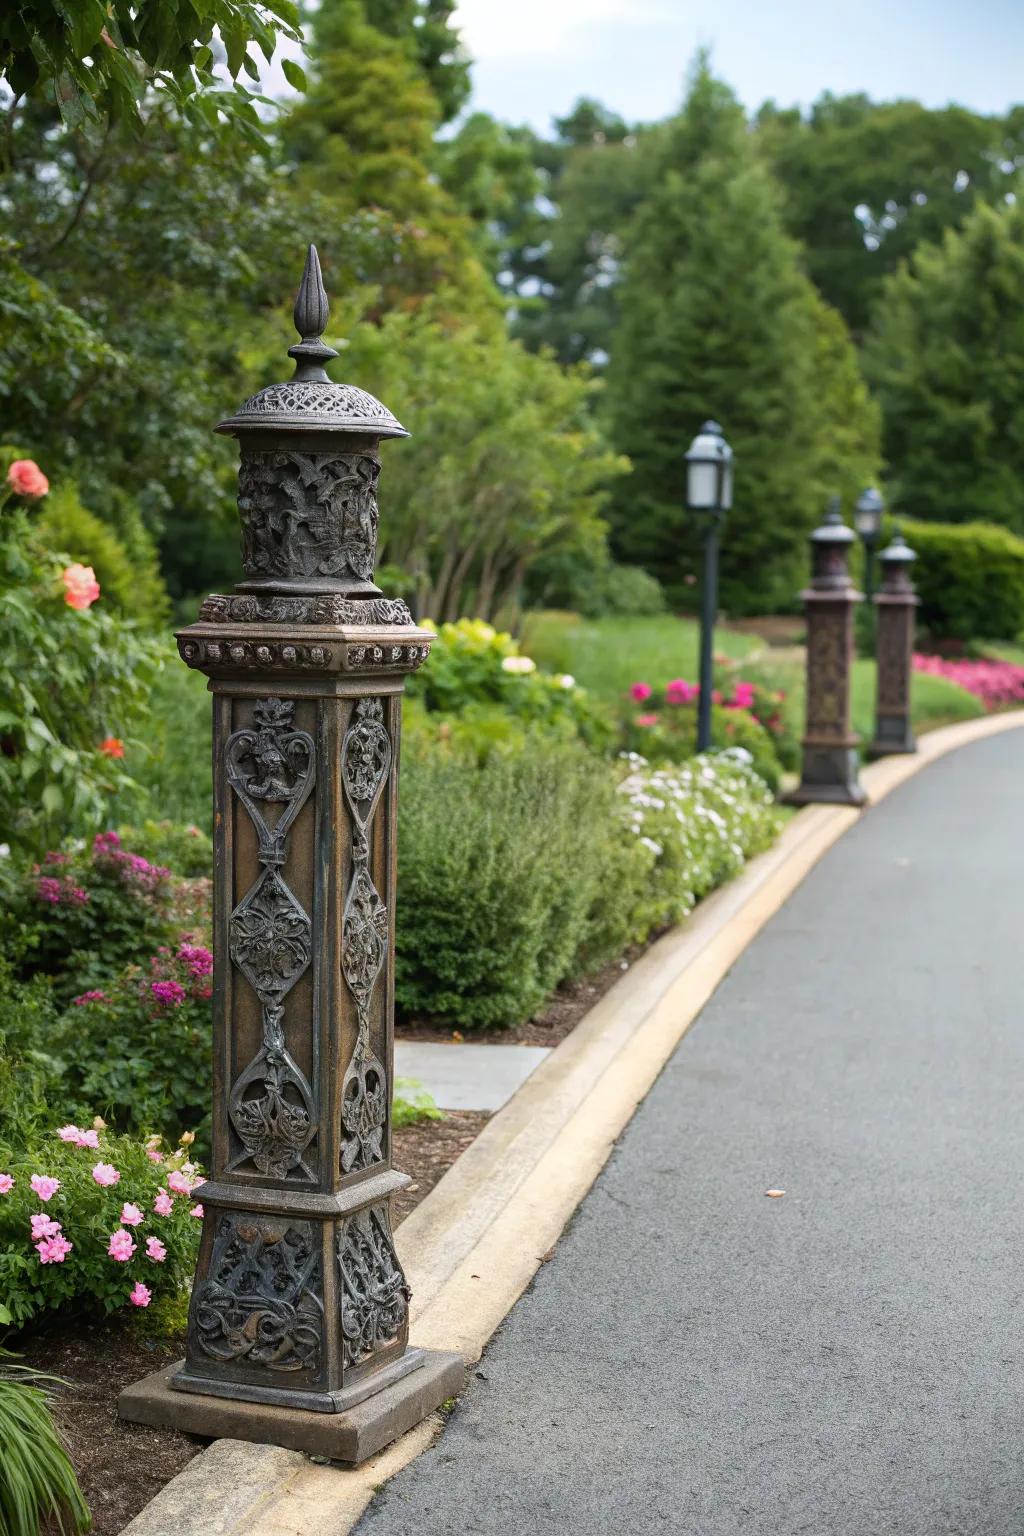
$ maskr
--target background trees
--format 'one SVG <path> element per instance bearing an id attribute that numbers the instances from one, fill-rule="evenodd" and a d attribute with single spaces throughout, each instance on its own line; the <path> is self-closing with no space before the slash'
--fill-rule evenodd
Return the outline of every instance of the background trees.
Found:
<path id="1" fill-rule="evenodd" d="M 917 517 L 989 518 L 1022 528 L 1017 310 L 1022 221 L 1006 200 L 1020 184 L 1024 107 L 1002 116 L 826 94 L 805 114 L 769 103 L 750 117 L 701 60 L 682 110 L 664 123 L 634 124 L 586 96 L 545 135 L 468 109 L 470 68 L 448 0 L 323 0 L 308 22 L 303 67 L 286 66 L 298 93 L 273 108 L 230 84 L 295 23 L 288 1 L 217 0 L 210 39 L 187 10 L 150 0 L 128 28 L 117 2 L 105 11 L 122 29 L 98 49 L 87 5 L 76 31 L 40 0 L 15 23 L 36 36 L 39 74 L 21 79 L 23 36 L 0 26 L 0 69 L 18 95 L 0 96 L 5 152 L 0 187 L 0 395 L 6 434 L 76 487 L 77 505 L 111 532 L 108 560 L 152 572 L 156 557 L 170 595 L 189 612 L 194 594 L 231 580 L 236 566 L 232 449 L 208 431 L 220 413 L 281 372 L 288 311 L 307 235 L 316 235 L 334 305 L 330 339 L 346 346 L 338 371 L 364 371 L 415 434 L 389 457 L 384 535 L 391 580 L 437 614 L 514 604 L 519 594 L 617 593 L 656 606 L 648 581 L 614 576 L 608 548 L 658 575 L 677 605 L 690 597 L 696 540 L 683 506 L 681 456 L 700 421 L 718 414 L 738 452 L 740 469 L 725 556 L 723 602 L 734 613 L 791 605 L 802 578 L 805 535 L 831 491 L 851 494 L 880 471 L 878 410 L 893 497 Z"/>

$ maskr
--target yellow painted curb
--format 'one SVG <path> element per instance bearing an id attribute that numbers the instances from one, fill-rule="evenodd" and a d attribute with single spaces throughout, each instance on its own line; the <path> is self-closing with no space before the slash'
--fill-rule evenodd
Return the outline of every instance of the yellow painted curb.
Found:
<path id="1" fill-rule="evenodd" d="M 603 1166 L 617 1138 L 677 1045 L 728 970 L 817 862 L 862 813 L 852 807 L 809 806 L 794 816 L 773 848 L 753 861 L 736 880 L 704 901 L 687 922 L 655 943 L 529 1078 L 398 1231 L 398 1243 L 413 1292 L 412 1323 L 416 1343 L 461 1351 L 471 1363 L 529 1284 Z M 303 1463 L 244 1521 L 245 1536 L 345 1536 L 381 1485 L 428 1447 L 441 1422 L 436 1415 L 361 1467 L 347 1469 Z M 916 755 L 884 759 L 865 769 L 861 778 L 872 805 L 943 754 L 1024 724 L 1024 710 L 968 721 L 926 734 Z"/>

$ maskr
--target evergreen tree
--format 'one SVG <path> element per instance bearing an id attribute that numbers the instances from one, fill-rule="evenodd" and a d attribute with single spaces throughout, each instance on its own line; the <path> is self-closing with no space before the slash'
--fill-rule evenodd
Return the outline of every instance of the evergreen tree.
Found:
<path id="1" fill-rule="evenodd" d="M 887 281 L 865 357 L 865 365 L 883 410 L 884 444 L 894 505 L 909 516 L 947 521 L 991 520 L 1024 534 L 1024 207 L 1009 204 L 997 209 L 980 203 L 959 232 L 948 231 L 941 244 L 920 246 L 907 265 Z"/>
<path id="2" fill-rule="evenodd" d="M 792 604 L 806 571 L 806 535 L 819 519 L 828 493 L 872 474 L 875 416 L 857 376 L 857 364 L 840 318 L 824 306 L 800 268 L 798 249 L 782 229 L 778 190 L 758 156 L 740 105 L 701 62 L 683 110 L 662 139 L 651 141 L 656 160 L 648 180 L 649 194 L 623 238 L 624 273 L 619 298 L 621 314 L 608 368 L 607 405 L 615 447 L 633 460 L 634 474 L 619 487 L 611 523 L 617 554 L 645 566 L 678 596 L 698 565 L 700 539 L 685 506 L 685 449 L 704 418 L 719 419 L 736 453 L 736 489 L 723 540 L 721 601 L 729 612 L 764 612 Z"/>

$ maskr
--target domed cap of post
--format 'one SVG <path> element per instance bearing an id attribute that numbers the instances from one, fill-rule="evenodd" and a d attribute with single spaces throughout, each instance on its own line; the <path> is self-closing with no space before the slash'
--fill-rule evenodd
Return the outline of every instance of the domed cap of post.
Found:
<path id="1" fill-rule="evenodd" d="M 889 546 L 878 554 L 882 573 L 881 598 L 886 599 L 913 596 L 912 567 L 917 558 L 916 552 L 907 545 L 901 532 L 897 530 Z"/>
<path id="2" fill-rule="evenodd" d="M 216 432 L 239 436 L 251 432 L 284 431 L 325 434 L 348 433 L 378 439 L 407 436 L 407 431 L 377 398 L 356 386 L 334 382 L 326 373 L 324 365 L 339 354 L 321 340 L 330 314 L 316 247 L 310 244 L 294 309 L 294 323 L 301 340 L 290 348 L 288 355 L 296 360 L 295 373 L 289 381 L 267 386 L 249 398 L 233 416 L 217 424 Z"/>
<path id="3" fill-rule="evenodd" d="M 900 567 L 909 568 L 918 558 L 916 552 L 906 544 L 904 537 L 900 531 L 895 531 L 891 543 L 880 553 L 878 558 L 883 567 Z"/>
<path id="4" fill-rule="evenodd" d="M 855 534 L 843 521 L 841 511 L 841 501 L 839 496 L 831 496 L 823 521 L 810 535 L 812 545 L 839 546 L 847 546 L 854 542 Z"/>
<path id="5" fill-rule="evenodd" d="M 847 565 L 849 547 L 855 540 L 855 533 L 842 521 L 840 497 L 832 496 L 823 521 L 810 535 L 812 562 L 812 588 L 817 592 L 842 593 L 853 593 Z"/>

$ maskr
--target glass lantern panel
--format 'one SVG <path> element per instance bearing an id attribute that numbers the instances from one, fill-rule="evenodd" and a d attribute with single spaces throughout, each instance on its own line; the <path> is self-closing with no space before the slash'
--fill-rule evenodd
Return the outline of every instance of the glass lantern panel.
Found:
<path id="1" fill-rule="evenodd" d="M 689 506 L 696 509 L 707 510 L 713 509 L 717 506 L 718 466 L 714 461 L 690 461 L 687 466 L 687 497 Z"/>

